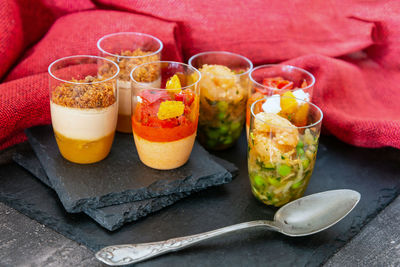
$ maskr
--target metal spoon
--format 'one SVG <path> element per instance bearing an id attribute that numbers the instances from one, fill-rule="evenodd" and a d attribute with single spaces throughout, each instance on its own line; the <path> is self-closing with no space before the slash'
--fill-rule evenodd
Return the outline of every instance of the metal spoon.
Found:
<path id="1" fill-rule="evenodd" d="M 326 229 L 335 224 L 347 215 L 356 205 L 360 199 L 360 194 L 352 190 L 343 189 L 327 191 L 306 196 L 289 203 L 279 209 L 276 213 L 273 221 L 260 220 L 247 222 L 229 226 L 215 230 L 199 234 L 183 237 L 175 238 L 163 241 L 149 243 L 118 245 L 105 247 L 96 253 L 96 258 L 106 264 L 113 266 L 130 264 L 135 263 L 170 252 L 176 251 L 206 240 L 225 234 L 253 227 L 263 227 L 293 237 L 310 235 Z"/>

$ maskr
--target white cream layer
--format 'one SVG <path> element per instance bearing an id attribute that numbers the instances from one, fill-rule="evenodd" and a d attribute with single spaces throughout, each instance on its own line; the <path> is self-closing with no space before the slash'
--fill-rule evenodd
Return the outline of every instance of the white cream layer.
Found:
<path id="1" fill-rule="evenodd" d="M 118 97 L 119 99 L 118 114 L 125 115 L 131 115 L 131 100 L 132 94 L 131 90 L 132 90 L 130 81 L 118 80 L 117 79 L 118 89 Z M 160 88 L 161 86 L 161 76 L 160 78 L 152 82 L 147 83 L 143 82 L 144 83 L 139 83 L 141 89 L 148 87 L 153 88 Z"/>
<path id="2" fill-rule="evenodd" d="M 153 142 L 142 138 L 134 133 L 134 138 L 136 147 L 140 158 L 143 163 L 148 166 L 152 168 L 163 170 L 173 169 L 181 166 L 187 162 L 191 153 L 195 139 L 196 133 L 189 136 L 176 141 L 166 142 Z"/>
<path id="3" fill-rule="evenodd" d="M 115 131 L 118 114 L 117 103 L 105 108 L 96 108 L 91 109 L 87 108 L 85 109 L 65 107 L 54 103 L 50 101 L 51 116 L 53 129 L 63 136 L 73 139 L 86 140 L 96 140 L 110 134 Z"/>

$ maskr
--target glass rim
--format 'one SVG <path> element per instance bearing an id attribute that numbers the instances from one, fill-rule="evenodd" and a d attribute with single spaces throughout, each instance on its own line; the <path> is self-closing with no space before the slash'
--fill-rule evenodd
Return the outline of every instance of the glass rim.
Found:
<path id="1" fill-rule="evenodd" d="M 311 88 L 315 83 L 315 78 L 313 74 L 306 70 L 302 68 L 291 65 L 285 64 L 265 64 L 256 67 L 252 69 L 249 75 L 251 81 L 257 85 L 264 88 L 267 88 L 273 91 L 278 91 L 283 89 L 280 89 L 263 85 L 256 81 L 255 80 L 253 77 L 253 72 L 262 68 L 268 68 L 280 66 L 288 67 L 304 73 L 310 77 L 311 77 L 312 82 L 310 84 L 303 88 L 297 88 L 300 89 L 305 90 Z M 293 89 L 291 89 L 287 91 L 293 91 Z"/>
<path id="2" fill-rule="evenodd" d="M 161 52 L 163 48 L 163 44 L 161 40 L 154 36 L 149 34 L 137 32 L 116 32 L 118 33 L 113 33 L 102 36 L 97 42 L 97 48 L 102 52 L 110 56 L 116 57 L 119 58 L 142 58 L 152 56 L 157 54 Z M 159 45 L 159 48 L 155 51 L 145 55 L 139 56 L 124 56 L 108 52 L 104 50 L 101 46 L 101 42 L 106 39 L 117 35 L 124 35 L 122 34 L 141 36 L 145 36 L 156 41 Z"/>
<path id="3" fill-rule="evenodd" d="M 195 68 L 192 64 L 193 60 L 197 57 L 209 54 L 221 54 L 235 56 L 242 59 L 248 63 L 249 65 L 249 69 L 244 72 L 239 74 L 236 74 L 234 75 L 239 77 L 243 75 L 249 74 L 253 69 L 253 64 L 248 58 L 236 53 L 225 51 L 206 51 L 194 55 L 188 60 L 188 64 L 194 68 Z M 219 76 L 221 76 L 220 74 Z"/>
<path id="4" fill-rule="evenodd" d="M 115 78 L 119 75 L 120 69 L 118 65 L 113 61 L 109 59 L 104 58 L 104 57 L 89 55 L 72 55 L 74 56 L 69 56 L 60 58 L 54 61 L 49 65 L 48 70 L 49 75 L 55 79 L 62 82 L 72 84 L 97 84 L 101 83 L 106 82 Z M 104 60 L 109 62 L 115 65 L 117 69 L 117 70 L 115 74 L 111 77 L 108 78 L 104 80 L 93 82 L 74 82 L 66 80 L 59 78 L 53 74 L 51 68 L 52 68 L 54 64 L 58 63 L 64 60 L 71 59 L 73 58 L 94 58 Z"/>
<path id="5" fill-rule="evenodd" d="M 180 88 L 183 90 L 195 85 L 198 84 L 202 77 L 201 72 L 192 66 L 189 65 L 181 62 L 171 61 L 152 61 L 154 62 L 150 62 L 144 63 L 133 68 L 131 72 L 130 73 L 130 80 L 137 84 L 143 84 L 143 82 L 136 81 L 133 77 L 133 74 L 135 70 L 146 65 L 153 64 L 158 64 L 166 63 L 170 64 L 170 63 L 182 65 L 189 68 L 194 70 L 199 76 L 196 82 L 193 83 L 189 85 Z M 154 90 L 166 90 L 165 88 L 161 88 L 149 87 L 147 85 L 145 89 Z"/>
<path id="6" fill-rule="evenodd" d="M 254 102 L 251 106 L 251 115 L 256 119 L 262 122 L 271 126 L 278 127 L 278 128 L 291 129 L 295 128 L 298 129 L 306 129 L 311 128 L 321 123 L 323 118 L 323 113 L 321 109 L 317 106 L 309 101 L 293 97 L 285 96 L 275 95 L 273 96 L 265 97 Z M 258 118 L 257 117 L 253 110 L 256 104 L 257 103 L 261 101 L 266 100 L 272 97 L 279 97 L 279 99 L 283 97 L 284 98 L 296 99 L 296 101 L 301 101 L 310 105 L 314 107 L 319 112 L 321 116 L 320 116 L 319 120 L 311 124 L 304 126 L 297 126 L 293 125 L 293 127 L 289 127 L 272 124 L 264 121 Z"/>

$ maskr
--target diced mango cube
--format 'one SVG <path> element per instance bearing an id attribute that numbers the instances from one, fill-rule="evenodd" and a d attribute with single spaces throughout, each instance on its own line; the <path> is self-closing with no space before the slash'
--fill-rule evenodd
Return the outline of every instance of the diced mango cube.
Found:
<path id="1" fill-rule="evenodd" d="M 174 93 L 180 93 L 181 89 L 181 85 L 179 77 L 175 74 L 167 81 L 166 86 L 167 91 Z"/>
<path id="2" fill-rule="evenodd" d="M 296 112 L 297 108 L 297 100 L 293 98 L 295 97 L 292 92 L 288 91 L 282 95 L 282 97 L 280 103 L 282 111 L 283 112 L 287 114 L 290 114 Z M 287 98 L 290 97 L 292 98 Z"/>
<path id="3" fill-rule="evenodd" d="M 158 111 L 157 116 L 160 120 L 163 120 L 173 118 L 180 116 L 184 113 L 184 110 L 185 106 L 183 102 L 179 101 L 165 101 L 161 103 Z"/>
<path id="4" fill-rule="evenodd" d="M 296 126 L 301 127 L 306 126 L 307 124 L 308 115 L 309 105 L 308 103 L 305 103 L 301 105 L 295 114 L 293 120 L 293 122 Z"/>

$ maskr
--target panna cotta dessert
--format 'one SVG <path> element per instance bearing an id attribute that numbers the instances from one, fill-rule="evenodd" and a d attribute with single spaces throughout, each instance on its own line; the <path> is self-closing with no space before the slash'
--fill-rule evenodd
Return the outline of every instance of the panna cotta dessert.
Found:
<path id="1" fill-rule="evenodd" d="M 112 60 L 118 64 L 120 68 L 120 71 L 117 79 L 118 93 L 119 95 L 117 131 L 127 133 L 132 132 L 131 123 L 131 105 L 132 87 L 130 79 L 130 73 L 133 68 L 144 63 L 157 61 L 160 60 L 160 54 L 152 51 L 143 51 L 140 47 L 135 50 L 126 50 L 112 56 L 108 56 L 105 58 Z M 144 86 L 155 88 L 160 88 L 161 80 L 159 77 L 159 73 L 158 69 L 151 65 L 150 65 L 148 69 L 139 77 Z M 101 71 L 102 75 L 107 75 L 107 70 L 103 68 Z"/>
<path id="2" fill-rule="evenodd" d="M 191 153 L 195 141 L 199 112 L 199 98 L 194 89 L 190 87 L 182 87 L 180 77 L 184 76 L 174 74 L 166 83 L 165 89 L 140 89 L 135 95 L 133 102 L 132 129 L 136 147 L 140 158 L 143 163 L 148 166 L 155 169 L 165 170 L 177 168 L 186 163 Z"/>
<path id="3" fill-rule="evenodd" d="M 105 81 L 88 75 L 85 79 L 79 80 L 72 79 L 70 82 L 61 83 L 51 92 L 50 107 L 52 124 L 58 147 L 62 156 L 69 161 L 76 163 L 85 164 L 97 162 L 105 158 L 108 154 L 112 145 L 117 122 L 118 110 L 118 106 L 115 81 Z"/>

